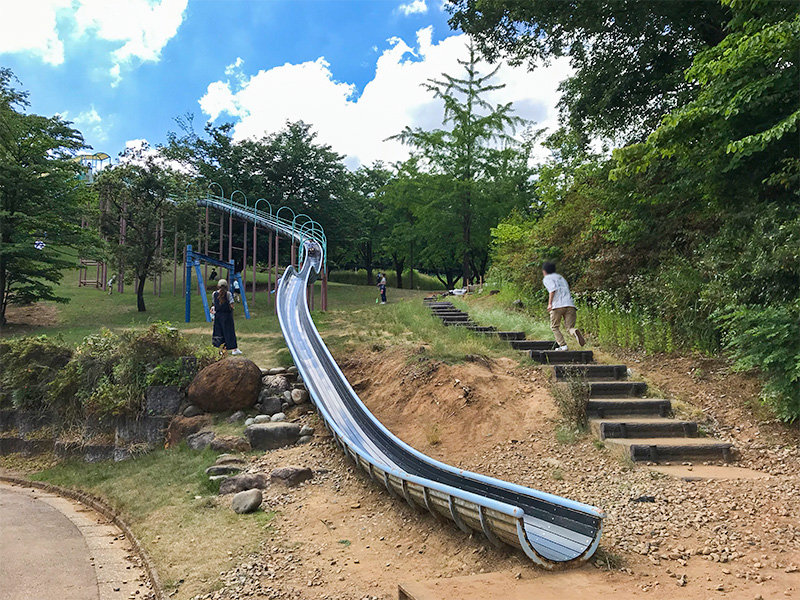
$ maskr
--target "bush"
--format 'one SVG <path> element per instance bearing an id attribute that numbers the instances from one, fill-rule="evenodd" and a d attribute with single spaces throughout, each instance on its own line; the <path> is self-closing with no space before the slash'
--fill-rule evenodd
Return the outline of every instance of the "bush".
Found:
<path id="1" fill-rule="evenodd" d="M 579 432 L 586 430 L 588 423 L 587 408 L 589 400 L 589 386 L 585 378 L 585 370 L 580 367 L 575 367 L 569 370 L 566 382 L 562 384 L 556 383 L 551 390 L 564 425 L 568 428 Z"/>
<path id="2" fill-rule="evenodd" d="M 47 404 L 48 387 L 60 370 L 71 360 L 73 350 L 60 339 L 43 335 L 4 341 L 0 346 L 0 386 L 7 403 L 9 399 L 13 408 L 36 411 L 43 410 Z"/>
<path id="3" fill-rule="evenodd" d="M 716 315 L 717 322 L 723 326 L 725 348 L 729 350 L 734 361 L 734 368 L 738 370 L 758 370 L 763 378 L 762 401 L 770 406 L 780 420 L 790 423 L 800 419 L 800 301 L 788 306 L 742 306 L 732 307 Z"/>

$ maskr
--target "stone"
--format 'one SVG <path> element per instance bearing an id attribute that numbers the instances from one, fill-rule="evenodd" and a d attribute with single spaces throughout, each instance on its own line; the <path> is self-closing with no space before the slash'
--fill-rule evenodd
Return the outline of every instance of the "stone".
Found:
<path id="1" fill-rule="evenodd" d="M 291 397 L 295 404 L 301 404 L 307 402 L 309 399 L 309 393 L 304 389 L 294 389 L 291 393 Z"/>
<path id="2" fill-rule="evenodd" d="M 182 413 L 184 417 L 194 417 L 203 414 L 204 411 L 196 405 L 191 404 L 186 407 Z"/>
<path id="3" fill-rule="evenodd" d="M 280 412 L 275 414 L 270 418 L 271 423 L 272 422 L 281 422 L 286 421 L 286 416 L 283 412 Z"/>
<path id="4" fill-rule="evenodd" d="M 151 446 L 160 446 L 164 444 L 165 436 L 172 418 L 166 416 L 126 415 L 121 415 L 116 419 L 115 436 L 115 446 L 121 446 L 145 444 Z"/>
<path id="5" fill-rule="evenodd" d="M 222 412 L 230 410 L 240 410 L 250 408 L 256 403 L 261 387 L 261 371 L 255 363 L 248 359 L 240 357 L 229 357 L 212 364 L 200 371 L 188 388 L 188 400 L 207 412 Z"/>
<path id="6" fill-rule="evenodd" d="M 262 386 L 261 391 L 266 393 L 270 396 L 279 396 L 285 391 L 291 388 L 290 380 L 284 375 L 266 375 L 261 380 Z"/>
<path id="7" fill-rule="evenodd" d="M 281 411 L 280 412 L 286 413 L 291 407 L 288 403 L 283 403 L 281 407 Z"/>
<path id="8" fill-rule="evenodd" d="M 227 453 L 223 453 L 218 456 L 214 464 L 241 464 L 242 466 L 245 464 L 245 460 L 242 456 L 235 454 Z"/>
<path id="9" fill-rule="evenodd" d="M 303 482 L 313 478 L 313 472 L 309 467 L 293 466 L 285 466 L 273 470 L 270 474 L 270 479 L 272 483 L 280 483 L 290 487 L 296 486 Z"/>
<path id="10" fill-rule="evenodd" d="M 212 475 L 208 477 L 209 481 L 215 482 L 220 481 L 220 482 L 225 480 L 229 478 L 229 475 L 225 474 L 221 474 L 223 475 Z"/>
<path id="11" fill-rule="evenodd" d="M 292 400 L 292 395 L 291 391 L 286 390 L 288 391 L 283 392 L 283 398 L 285 402 L 294 404 L 293 403 L 295 402 Z"/>
<path id="12" fill-rule="evenodd" d="M 177 445 L 189 435 L 198 432 L 204 427 L 211 425 L 212 419 L 210 415 L 204 414 L 192 417 L 176 416 L 170 422 L 166 434 L 166 447 L 173 447 Z"/>
<path id="13" fill-rule="evenodd" d="M 263 501 L 262 493 L 260 489 L 253 489 L 240 492 L 234 495 L 231 506 L 234 511 L 238 514 L 243 514 L 253 512 L 259 508 Z"/>
<path id="14" fill-rule="evenodd" d="M 299 424 L 293 423 L 284 422 L 280 423 L 270 423 L 254 424 L 246 428 L 245 434 L 254 450 L 270 450 L 292 445 L 297 441 L 301 427 Z"/>
<path id="15" fill-rule="evenodd" d="M 220 482 L 219 495 L 225 495 L 253 489 L 265 489 L 269 484 L 267 476 L 261 473 L 248 473 L 229 476 Z"/>
<path id="16" fill-rule="evenodd" d="M 238 436 L 218 436 L 213 439 L 210 444 L 211 450 L 215 451 L 232 452 L 230 451 L 249 452 L 251 448 L 250 444 L 246 438 Z"/>
<path id="17" fill-rule="evenodd" d="M 287 368 L 287 373 L 296 375 L 298 372 L 298 370 L 296 366 L 293 365 Z"/>
<path id="18" fill-rule="evenodd" d="M 84 461 L 90 463 L 109 460 L 113 460 L 115 453 L 115 446 L 111 445 L 87 445 L 83 447 L 84 456 L 83 457 Z"/>
<path id="19" fill-rule="evenodd" d="M 204 450 L 209 447 L 216 434 L 212 431 L 203 431 L 192 434 L 187 437 L 187 443 L 190 448 L 194 450 Z"/>
<path id="20" fill-rule="evenodd" d="M 245 412 L 240 410 L 235 412 L 229 417 L 226 420 L 227 423 L 231 424 L 239 422 L 245 420 L 246 416 Z"/>
<path id="21" fill-rule="evenodd" d="M 176 415 L 183 400 L 183 392 L 179 386 L 148 386 L 145 391 L 145 413 L 152 416 L 172 416 Z"/>
<path id="22" fill-rule="evenodd" d="M 296 382 L 292 384 L 292 390 L 301 389 L 305 389 L 305 385 L 301 382 Z"/>
<path id="23" fill-rule="evenodd" d="M 304 424 L 300 431 L 299 435 L 302 437 L 303 436 L 313 436 L 315 432 L 314 428 Z"/>
<path id="24" fill-rule="evenodd" d="M 268 370 L 267 374 L 270 375 L 281 375 L 286 373 L 287 369 L 284 367 L 276 367 L 278 368 L 273 368 Z"/>
<path id="25" fill-rule="evenodd" d="M 266 415 L 257 415 L 253 420 L 253 424 L 260 424 L 270 422 L 270 416 Z"/>
<path id="26" fill-rule="evenodd" d="M 253 419 L 255 418 L 249 418 L 245 420 L 245 426 L 249 426 L 253 424 L 255 420 Z"/>
<path id="27" fill-rule="evenodd" d="M 309 435 L 305 435 L 307 436 L 300 436 L 297 441 L 296 444 L 300 445 L 310 443 L 313 439 L 313 437 Z"/>
<path id="28" fill-rule="evenodd" d="M 511 304 L 513 309 L 520 310 L 524 309 L 525 305 L 521 299 L 515 299 Z"/>
<path id="29" fill-rule="evenodd" d="M 261 394 L 259 397 L 259 410 L 261 414 L 270 415 L 270 416 L 280 411 L 282 402 L 282 398 L 280 397 L 268 394 L 266 390 L 262 390 Z"/>
<path id="30" fill-rule="evenodd" d="M 242 467 L 238 465 L 232 464 L 216 465 L 216 464 L 209 467 L 205 470 L 205 473 L 210 476 L 213 475 L 225 475 L 236 474 L 242 471 Z"/>

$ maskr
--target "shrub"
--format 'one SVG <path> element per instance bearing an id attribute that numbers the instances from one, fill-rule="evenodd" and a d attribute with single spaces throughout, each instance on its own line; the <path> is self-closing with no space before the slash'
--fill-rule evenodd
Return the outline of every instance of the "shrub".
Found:
<path id="1" fill-rule="evenodd" d="M 575 367 L 569 371 L 566 382 L 562 384 L 557 383 L 553 386 L 552 393 L 564 425 L 579 432 L 585 430 L 588 424 L 587 409 L 589 398 L 589 386 L 585 379 L 585 370 L 580 367 Z"/>
<path id="2" fill-rule="evenodd" d="M 0 387 L 4 390 L 3 395 L 7 397 L 15 408 L 36 411 L 46 408 L 48 387 L 58 373 L 72 358 L 72 349 L 60 339 L 43 335 L 4 341 L 0 347 Z"/>
<path id="3" fill-rule="evenodd" d="M 790 423 L 800 419 L 800 300 L 787 306 L 742 306 L 730 307 L 716 315 L 717 322 L 723 326 L 725 348 L 729 350 L 734 361 L 734 368 L 738 370 L 758 370 L 763 378 L 762 401 L 770 406 L 780 420 Z"/>

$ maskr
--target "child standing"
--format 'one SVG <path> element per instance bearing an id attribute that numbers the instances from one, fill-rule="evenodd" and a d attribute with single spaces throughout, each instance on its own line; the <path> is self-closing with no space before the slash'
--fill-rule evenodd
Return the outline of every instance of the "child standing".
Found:
<path id="1" fill-rule="evenodd" d="M 385 273 L 379 273 L 378 282 L 377 287 L 379 288 L 381 300 L 381 304 L 386 304 L 386 284 L 387 286 L 386 280 Z"/>
<path id="2" fill-rule="evenodd" d="M 221 278 L 218 283 L 218 289 L 213 293 L 212 298 L 213 304 L 211 308 L 211 313 L 214 319 L 212 338 L 212 344 L 216 347 L 224 346 L 232 355 L 239 355 L 243 353 L 239 350 L 234 327 L 233 314 L 233 296 L 228 289 L 228 282 Z"/>
<path id="3" fill-rule="evenodd" d="M 566 328 L 576 339 L 581 346 L 585 346 L 585 339 L 580 330 L 576 328 L 577 311 L 573 301 L 567 281 L 560 275 L 556 273 L 556 265 L 551 262 L 544 262 L 542 266 L 543 283 L 549 294 L 548 309 L 550 316 L 551 328 L 560 351 L 567 351 L 568 347 L 560 328 L 562 318 Z"/>

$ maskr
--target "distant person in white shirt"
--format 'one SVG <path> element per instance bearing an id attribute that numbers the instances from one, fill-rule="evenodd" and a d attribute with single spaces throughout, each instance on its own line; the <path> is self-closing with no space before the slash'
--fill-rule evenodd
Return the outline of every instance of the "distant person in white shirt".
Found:
<path id="1" fill-rule="evenodd" d="M 576 323 L 577 313 L 567 281 L 560 275 L 556 273 L 556 265 L 551 262 L 544 262 L 542 266 L 543 278 L 543 283 L 549 294 L 548 309 L 550 316 L 551 327 L 560 351 L 569 350 L 560 328 L 562 317 L 566 328 L 572 336 L 573 335 L 581 346 L 585 346 L 585 340 L 580 330 L 575 327 Z"/>

